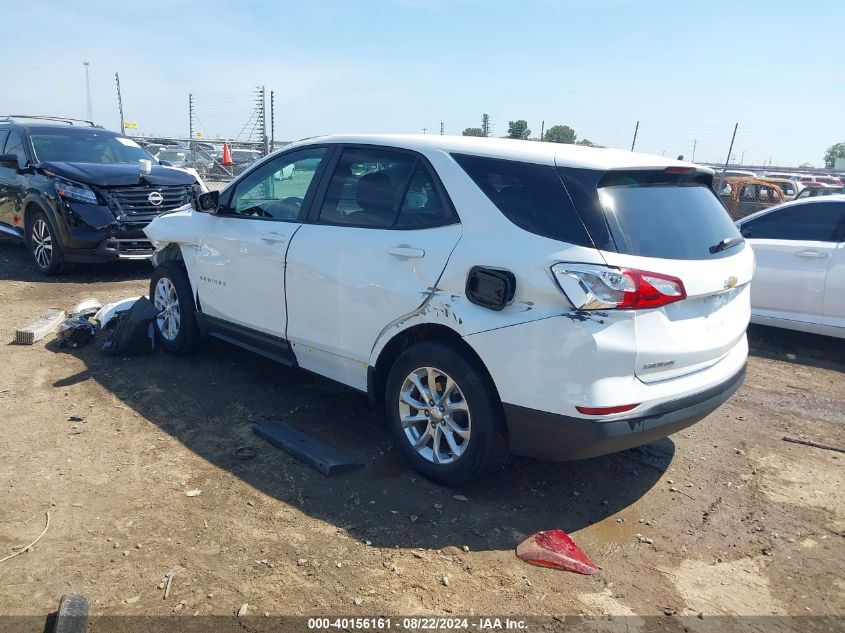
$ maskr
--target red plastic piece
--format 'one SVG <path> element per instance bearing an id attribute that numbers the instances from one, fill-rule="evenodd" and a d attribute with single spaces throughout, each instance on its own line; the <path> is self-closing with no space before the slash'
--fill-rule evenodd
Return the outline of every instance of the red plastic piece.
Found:
<path id="1" fill-rule="evenodd" d="M 600 568 L 591 561 L 566 533 L 561 530 L 556 530 L 541 531 L 529 536 L 516 547 L 516 556 L 523 561 L 536 566 L 565 570 L 587 575 L 595 574 Z"/>

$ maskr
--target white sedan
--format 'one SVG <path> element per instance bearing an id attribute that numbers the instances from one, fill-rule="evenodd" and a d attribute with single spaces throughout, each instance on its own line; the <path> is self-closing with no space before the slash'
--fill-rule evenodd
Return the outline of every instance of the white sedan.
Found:
<path id="1" fill-rule="evenodd" d="M 845 338 L 845 195 L 832 195 L 793 201 L 764 210 L 744 218 L 737 223 L 743 236 L 749 241 L 756 255 L 757 267 L 751 288 L 752 322 L 807 332 Z"/>

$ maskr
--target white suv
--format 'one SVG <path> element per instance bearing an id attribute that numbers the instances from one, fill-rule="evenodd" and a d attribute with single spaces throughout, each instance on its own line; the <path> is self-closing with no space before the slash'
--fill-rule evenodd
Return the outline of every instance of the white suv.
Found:
<path id="1" fill-rule="evenodd" d="M 367 393 L 373 402 L 383 402 L 398 445 L 417 470 L 442 484 L 461 484 L 489 470 L 507 453 L 565 459 L 591 457 L 651 442 L 698 421 L 724 402 L 743 382 L 753 255 L 711 190 L 713 171 L 695 165 L 637 153 L 536 142 L 440 136 L 352 135 L 308 139 L 265 158 L 222 191 L 200 195 L 195 204 L 156 219 L 145 231 L 157 248 L 149 293 L 161 312 L 156 325 L 164 349 L 187 353 L 206 335 L 222 338 L 289 365 L 302 367 Z"/>

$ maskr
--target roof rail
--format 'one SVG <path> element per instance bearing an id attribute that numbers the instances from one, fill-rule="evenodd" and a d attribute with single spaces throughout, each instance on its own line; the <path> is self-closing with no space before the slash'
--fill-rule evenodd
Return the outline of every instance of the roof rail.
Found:
<path id="1" fill-rule="evenodd" d="M 9 114 L 1 118 L 0 119 L 1 120 L 11 121 L 13 119 L 23 119 L 42 120 L 63 122 L 72 125 L 83 123 L 91 127 L 99 127 L 93 121 L 63 117 L 32 115 Z"/>

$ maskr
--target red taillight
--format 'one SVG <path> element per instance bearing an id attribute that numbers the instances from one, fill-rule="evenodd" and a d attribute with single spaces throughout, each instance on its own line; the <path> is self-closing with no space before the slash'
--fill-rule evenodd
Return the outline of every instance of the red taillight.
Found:
<path id="1" fill-rule="evenodd" d="M 696 171 L 696 169 L 692 167 L 673 166 L 665 169 L 665 173 L 670 174 L 690 174 Z"/>
<path id="2" fill-rule="evenodd" d="M 626 412 L 631 410 L 638 406 L 638 404 L 630 404 L 628 405 L 622 405 L 611 407 L 592 407 L 576 406 L 576 409 L 581 413 L 587 415 L 606 415 Z"/>
<path id="3" fill-rule="evenodd" d="M 631 269 L 624 269 L 622 273 L 634 279 L 637 291 L 626 293 L 623 302 L 617 307 L 621 309 L 646 309 L 660 307 L 686 298 L 686 293 L 682 281 L 676 277 Z"/>
<path id="4" fill-rule="evenodd" d="M 553 265 L 552 270 L 560 287 L 577 309 L 590 310 L 625 309 L 644 309 L 657 308 L 686 298 L 686 292 L 682 281 L 678 277 L 633 269 L 623 269 L 591 264 L 562 264 Z"/>

